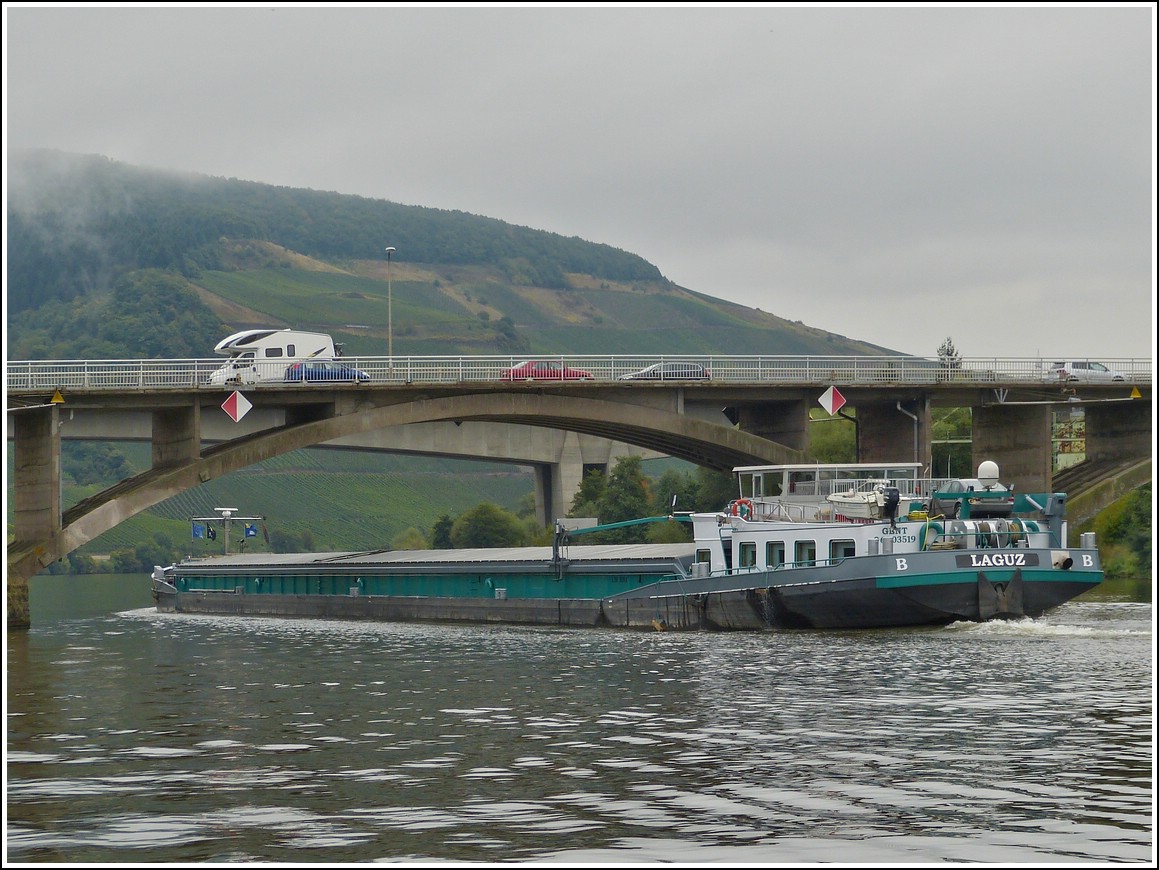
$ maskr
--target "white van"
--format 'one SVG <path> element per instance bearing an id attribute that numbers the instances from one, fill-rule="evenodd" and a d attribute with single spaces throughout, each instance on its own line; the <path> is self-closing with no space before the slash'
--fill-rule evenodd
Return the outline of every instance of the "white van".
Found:
<path id="1" fill-rule="evenodd" d="M 245 330 L 229 336 L 218 343 L 213 350 L 216 354 L 228 355 L 230 361 L 211 374 L 207 384 L 245 384 L 285 380 L 288 366 L 306 360 L 333 360 L 339 355 L 330 335 L 298 331 L 288 328 L 279 330 L 266 328 Z"/>

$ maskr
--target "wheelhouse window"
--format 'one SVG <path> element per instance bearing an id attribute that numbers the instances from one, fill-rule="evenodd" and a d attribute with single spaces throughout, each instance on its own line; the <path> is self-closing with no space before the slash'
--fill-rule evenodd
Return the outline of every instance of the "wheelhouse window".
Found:
<path id="1" fill-rule="evenodd" d="M 738 475 L 738 488 L 740 497 L 756 497 L 760 495 L 759 490 L 761 486 L 761 474 L 742 473 Z"/>
<path id="2" fill-rule="evenodd" d="M 787 472 L 776 471 L 778 472 L 742 472 L 737 474 L 738 491 L 741 497 L 758 498 L 776 497 L 782 495 L 782 478 Z"/>
<path id="3" fill-rule="evenodd" d="M 907 488 L 906 481 L 913 481 L 917 479 L 917 470 L 910 468 L 905 469 L 888 469 L 884 476 L 890 481 L 892 485 Z"/>
<path id="4" fill-rule="evenodd" d="M 804 540 L 800 541 L 796 541 L 794 547 L 794 564 L 800 567 L 811 566 L 815 564 L 816 560 L 816 542 L 812 540 Z"/>
<path id="5" fill-rule="evenodd" d="M 789 492 L 802 495 L 813 495 L 817 494 L 816 480 L 816 475 L 814 471 L 791 471 L 789 475 Z"/>
<path id="6" fill-rule="evenodd" d="M 855 544 L 853 540 L 835 540 L 830 542 L 830 552 L 829 556 L 831 560 L 839 560 L 853 557 L 856 551 Z"/>
<path id="7" fill-rule="evenodd" d="M 765 563 L 767 568 L 772 569 L 782 566 L 785 562 L 786 547 L 784 541 L 768 541 L 766 544 L 766 550 Z"/>
<path id="8" fill-rule="evenodd" d="M 739 568 L 752 568 L 756 566 L 756 542 L 741 542 L 739 549 Z"/>
<path id="9" fill-rule="evenodd" d="M 696 552 L 695 561 L 699 563 L 709 564 L 711 560 L 710 551 L 707 549 L 698 549 Z"/>

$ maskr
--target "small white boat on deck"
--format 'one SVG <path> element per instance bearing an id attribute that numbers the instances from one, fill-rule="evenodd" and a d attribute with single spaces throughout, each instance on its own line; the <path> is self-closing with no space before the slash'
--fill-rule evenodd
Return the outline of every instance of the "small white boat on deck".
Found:
<path id="1" fill-rule="evenodd" d="M 895 487 L 890 486 L 887 480 L 869 481 L 860 488 L 831 493 L 826 497 L 826 501 L 832 506 L 836 519 L 880 520 L 895 517 L 901 498 L 899 490 Z"/>

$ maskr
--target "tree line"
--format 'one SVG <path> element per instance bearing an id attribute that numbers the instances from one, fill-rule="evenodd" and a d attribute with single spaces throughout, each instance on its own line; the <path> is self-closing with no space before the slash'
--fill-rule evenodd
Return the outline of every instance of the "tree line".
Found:
<path id="1" fill-rule="evenodd" d="M 118 278 L 109 293 L 67 301 L 51 300 L 37 309 L 9 314 L 8 359 L 189 359 L 206 357 L 206 348 L 213 348 L 226 332 L 222 322 L 181 277 L 156 269 L 141 271 Z"/>

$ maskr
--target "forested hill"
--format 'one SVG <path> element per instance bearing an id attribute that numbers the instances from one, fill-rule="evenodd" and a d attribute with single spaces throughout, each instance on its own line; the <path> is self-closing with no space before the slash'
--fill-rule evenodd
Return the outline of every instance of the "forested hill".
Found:
<path id="1" fill-rule="evenodd" d="M 675 286 L 645 259 L 612 246 L 505 223 L 498 219 L 355 196 L 139 168 L 96 156 L 36 150 L 9 153 L 7 298 L 9 358 L 206 357 L 224 334 L 252 326 L 290 326 L 329 331 L 354 355 L 386 353 L 389 294 L 395 354 L 534 353 L 727 353 L 807 354 L 882 353 L 886 350 Z M 387 244 L 398 249 L 388 272 L 384 251 Z"/>

